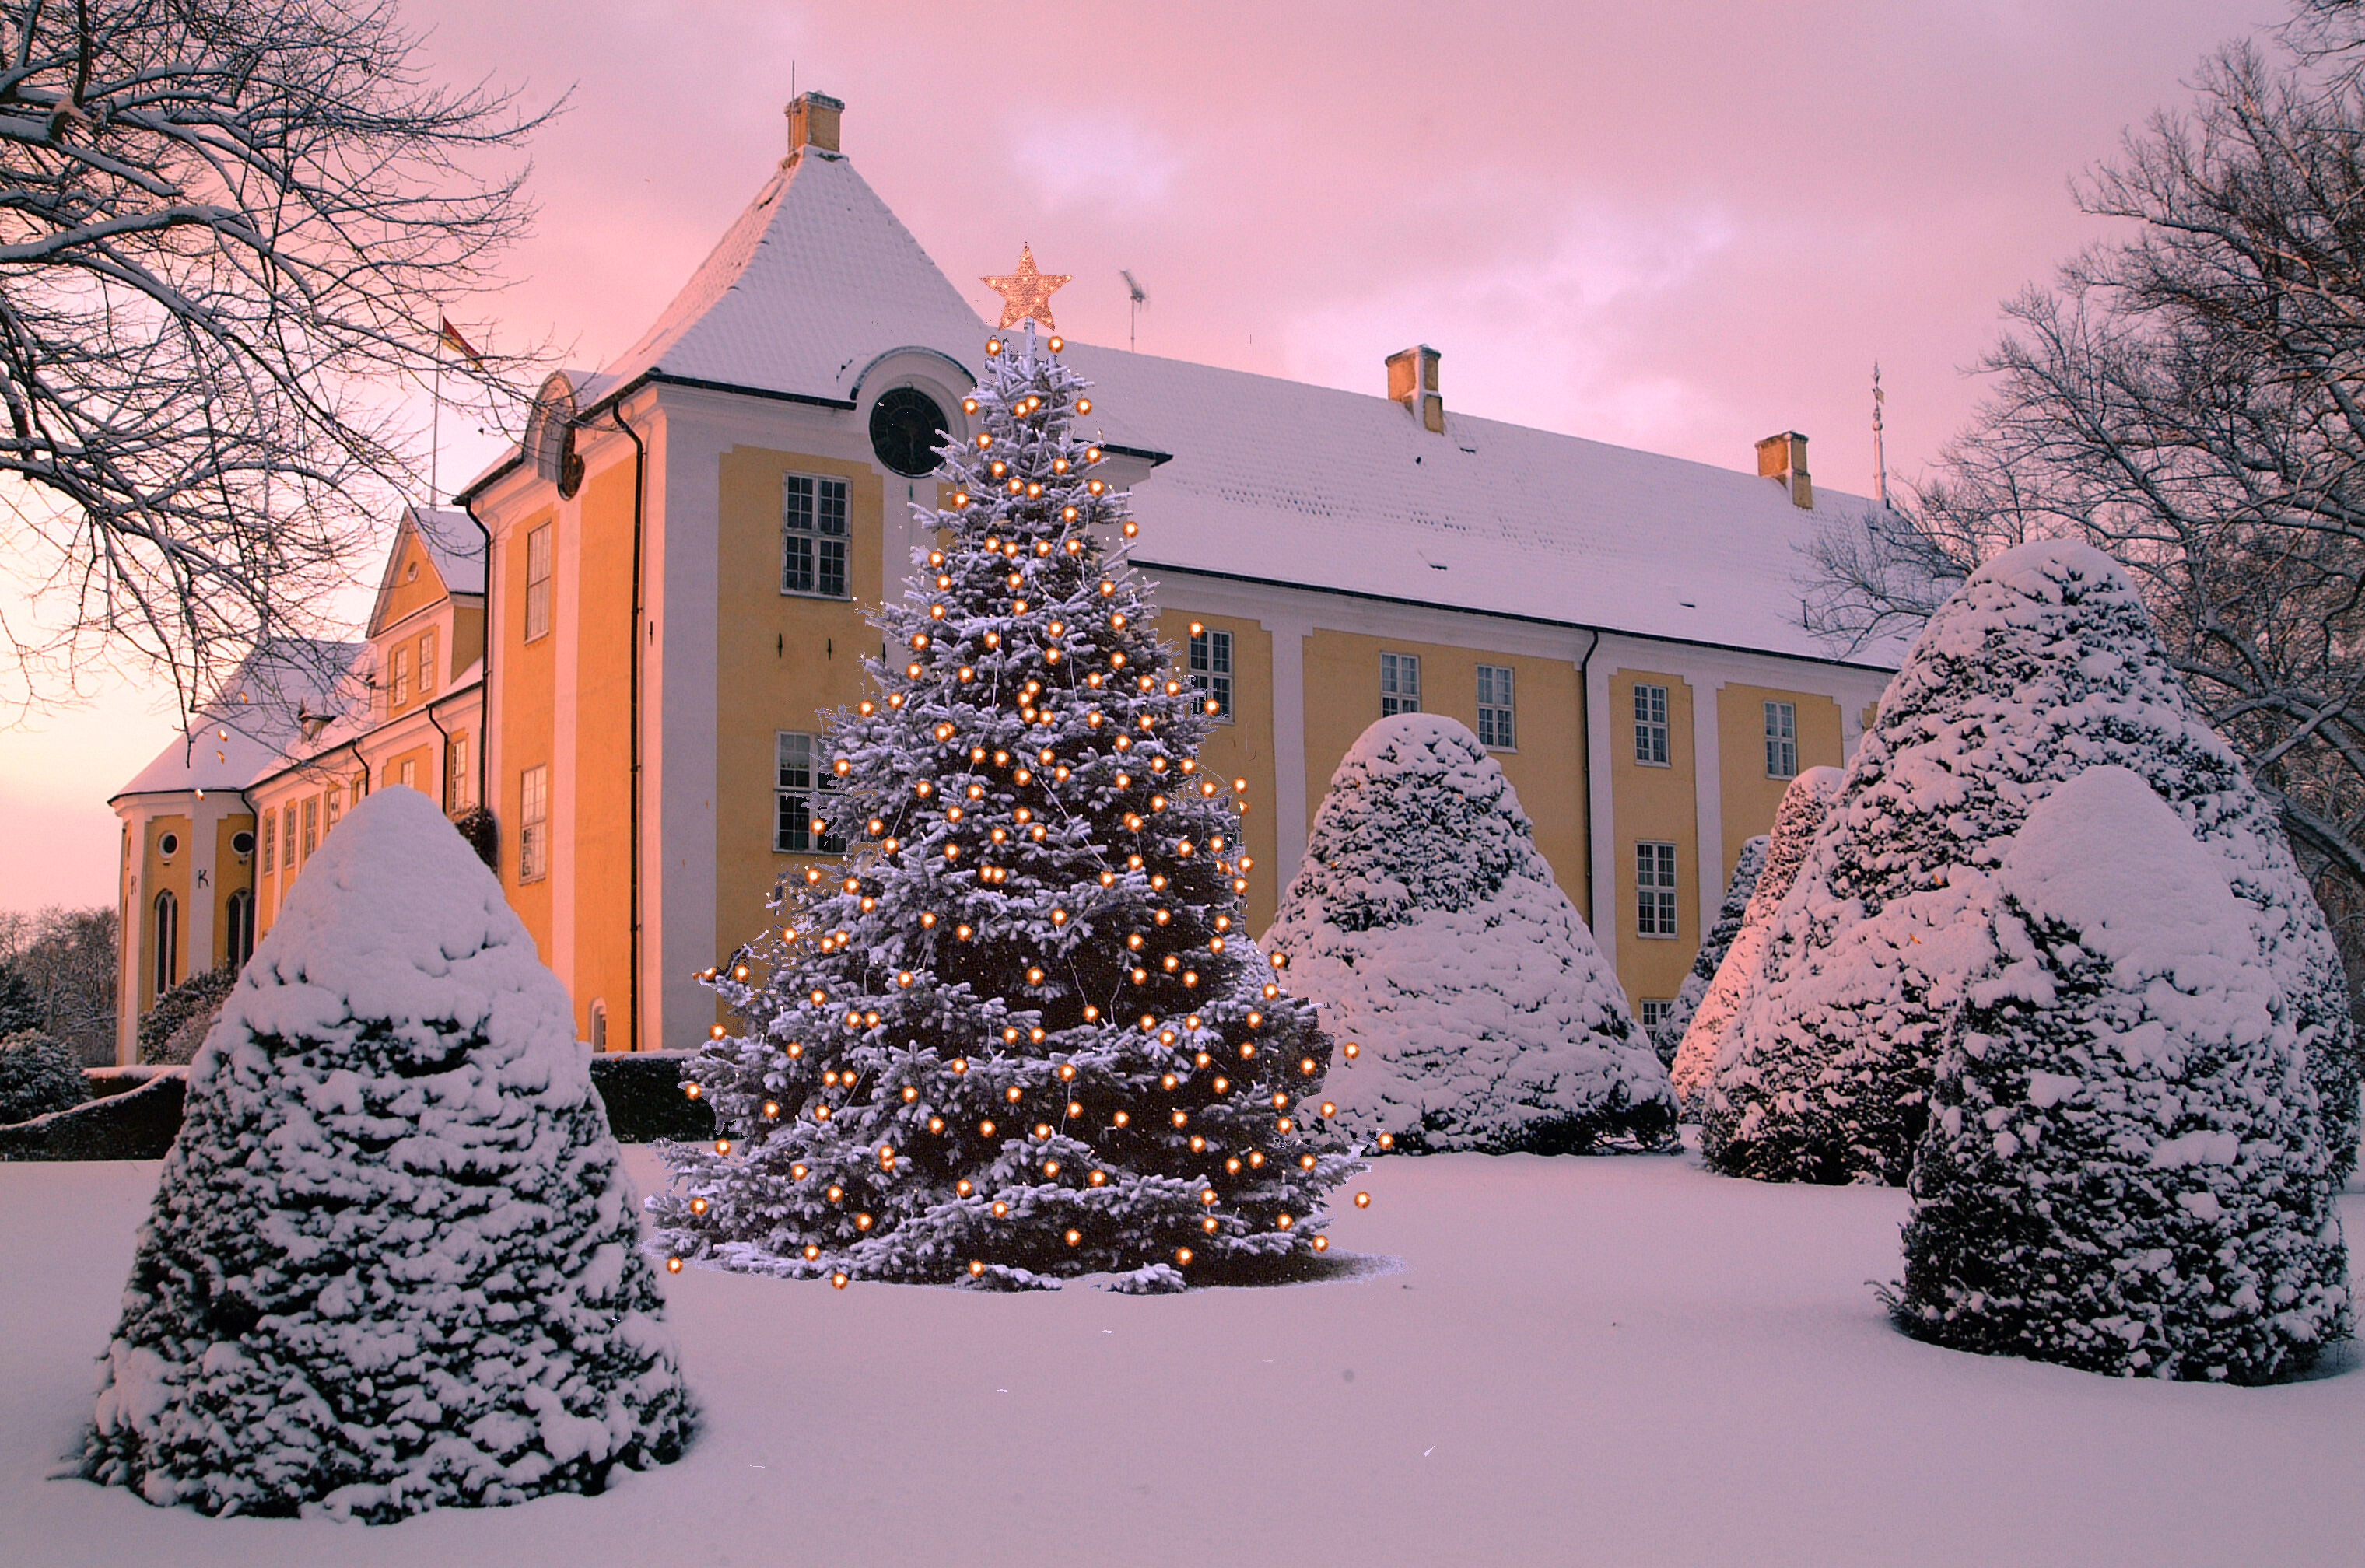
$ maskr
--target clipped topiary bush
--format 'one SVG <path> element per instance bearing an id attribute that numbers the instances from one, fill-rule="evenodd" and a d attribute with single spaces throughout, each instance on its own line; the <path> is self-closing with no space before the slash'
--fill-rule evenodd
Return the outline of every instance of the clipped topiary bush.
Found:
<path id="1" fill-rule="evenodd" d="M 611 1131 L 621 1143 L 642 1143 L 670 1139 L 705 1142 L 717 1135 L 712 1104 L 684 1093 L 684 1067 L 695 1058 L 691 1051 L 667 1051 L 594 1053 L 588 1058 L 592 1083 L 604 1105 Z"/>
<path id="2" fill-rule="evenodd" d="M 89 1096 L 84 1073 L 63 1045 L 39 1031 L 23 1028 L 0 1039 L 0 1125 L 19 1123 L 77 1105 Z"/>
<path id="3" fill-rule="evenodd" d="M 1994 958 L 1968 985 L 1967 1002 L 1933 1070 L 1933 1112 L 1912 1170 L 1903 1287 L 1889 1301 L 1898 1323 L 1917 1337 L 1962 1350 L 2021 1355 L 2115 1374 L 2256 1383 L 2298 1372 L 2348 1329 L 2347 1266 L 2315 1105 L 2289 1000 L 2259 951 L 2249 909 L 2230 890 L 2227 868 L 2134 772 L 2105 767 L 2061 783 L 2035 807 L 1993 879 Z"/>
<path id="4" fill-rule="evenodd" d="M 437 1506 L 507 1504 L 550 1493 L 602 1491 L 613 1470 L 673 1460 L 689 1437 L 692 1412 L 652 1270 L 639 1249 L 637 1207 L 573 1032 L 570 1002 L 489 873 L 424 796 L 395 789 L 367 798 L 324 841 L 255 953 L 189 1076 L 186 1115 L 138 1249 L 82 1462 L 88 1477 L 211 1514 L 329 1514 L 381 1522 Z"/>
<path id="5" fill-rule="evenodd" d="M 1673 1130 L 1674 1104 L 1664 1069 L 1628 1012 L 1622 991 L 1533 842 L 1532 828 L 1501 767 L 1455 720 L 1418 712 L 1384 718 L 1365 731 L 1340 763 L 1311 830 L 1306 855 L 1263 942 L 1286 961 L 1292 986 L 1323 1005 L 1322 1026 L 1336 1040 L 1357 1044 L 1325 1088 L 1344 1129 L 1396 1151 L 1577 1152 L 1613 1143 L 1653 1147 Z"/>
<path id="6" fill-rule="evenodd" d="M 1652 1032 L 1653 1045 L 1663 1062 L 1672 1065 L 1682 1038 L 1741 927 L 1763 870 L 1771 839 L 1763 834 L 1744 840 L 1718 912 L 1667 1014 Z"/>

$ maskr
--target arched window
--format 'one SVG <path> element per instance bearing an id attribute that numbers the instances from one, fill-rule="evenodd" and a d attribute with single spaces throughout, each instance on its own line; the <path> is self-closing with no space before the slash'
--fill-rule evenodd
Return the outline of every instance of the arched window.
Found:
<path id="1" fill-rule="evenodd" d="M 173 891 L 165 890 L 156 894 L 152 908 L 153 919 L 154 994 L 160 997 L 175 984 L 179 976 L 179 943 L 178 902 Z"/>
<path id="2" fill-rule="evenodd" d="M 254 944 L 255 902 L 251 890 L 241 889 L 233 891 L 225 902 L 225 961 L 233 969 L 242 969 L 252 956 Z"/>
<path id="3" fill-rule="evenodd" d="M 604 999 L 596 999 L 590 1003 L 589 1015 L 590 1049 L 594 1054 L 604 1053 L 608 1048 L 608 1016 Z"/>

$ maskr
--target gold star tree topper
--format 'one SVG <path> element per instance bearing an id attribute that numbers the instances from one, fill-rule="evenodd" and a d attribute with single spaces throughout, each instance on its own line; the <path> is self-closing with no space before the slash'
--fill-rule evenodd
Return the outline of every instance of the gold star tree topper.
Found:
<path id="1" fill-rule="evenodd" d="M 1031 243 L 1022 247 L 1022 257 L 1014 274 L 984 276 L 981 280 L 1003 297 L 1004 305 L 997 330 L 1006 330 L 1030 317 L 1048 330 L 1057 331 L 1049 304 L 1049 296 L 1070 280 L 1071 274 L 1042 274 L 1031 254 Z"/>

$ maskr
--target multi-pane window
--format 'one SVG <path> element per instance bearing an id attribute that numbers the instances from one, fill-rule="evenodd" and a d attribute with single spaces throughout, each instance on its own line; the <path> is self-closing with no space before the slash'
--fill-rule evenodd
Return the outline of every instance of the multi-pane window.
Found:
<path id="1" fill-rule="evenodd" d="M 422 699 L 432 695 L 436 689 L 435 662 L 437 647 L 437 634 L 432 627 L 422 632 L 419 641 L 418 666 L 419 690 Z"/>
<path id="2" fill-rule="evenodd" d="M 465 732 L 451 735 L 447 742 L 447 776 L 446 810 L 460 810 L 473 803 L 473 777 L 468 764 L 469 738 Z"/>
<path id="3" fill-rule="evenodd" d="M 1640 1002 L 1641 1023 L 1645 1030 L 1655 1031 L 1666 1021 L 1675 1005 L 1672 999 L 1644 999 Z"/>
<path id="4" fill-rule="evenodd" d="M 1481 664 L 1476 666 L 1478 738 L 1484 746 L 1508 749 L 1516 747 L 1514 718 L 1514 670 L 1510 667 Z"/>
<path id="5" fill-rule="evenodd" d="M 417 786 L 416 774 L 417 764 L 415 759 L 406 758 L 398 765 L 398 782 L 402 785 L 415 790 Z"/>
<path id="6" fill-rule="evenodd" d="M 300 868 L 301 860 L 297 830 L 298 806 L 291 801 L 284 810 L 283 818 L 286 862 L 285 870 L 293 872 Z"/>
<path id="7" fill-rule="evenodd" d="M 171 890 L 163 890 L 156 895 L 153 903 L 154 992 L 160 997 L 178 981 L 179 931 L 178 900 Z"/>
<path id="8" fill-rule="evenodd" d="M 842 854 L 846 844 L 842 834 L 828 822 L 832 778 L 822 759 L 820 738 L 811 733 L 778 732 L 776 738 L 776 852 Z"/>
<path id="9" fill-rule="evenodd" d="M 782 592 L 841 597 L 847 595 L 847 483 L 843 480 L 789 474 L 784 477 Z"/>
<path id="10" fill-rule="evenodd" d="M 261 836 L 259 868 L 259 874 L 271 874 L 275 871 L 278 817 L 276 812 L 266 811 L 261 813 Z"/>
<path id="11" fill-rule="evenodd" d="M 518 878 L 521 884 L 543 879 L 548 873 L 548 765 L 538 765 L 523 769 L 521 778 Z"/>
<path id="12" fill-rule="evenodd" d="M 325 791 L 324 800 L 323 833 L 331 832 L 339 822 L 342 811 L 342 792 L 338 788 L 332 787 Z"/>
<path id="13" fill-rule="evenodd" d="M 522 639 L 530 643 L 545 635 L 551 631 L 553 558 L 551 525 L 545 524 L 529 531 L 526 541 L 526 581 Z"/>
<path id="14" fill-rule="evenodd" d="M 409 649 L 406 646 L 398 646 L 392 651 L 391 705 L 398 709 L 409 702 L 410 683 Z"/>
<path id="15" fill-rule="evenodd" d="M 241 969 L 252 956 L 254 944 L 254 900 L 251 890 L 240 889 L 232 892 L 224 903 L 224 941 L 226 963 L 232 969 Z"/>
<path id="16" fill-rule="evenodd" d="M 303 859 L 306 863 L 318 847 L 319 829 L 319 815 L 320 797 L 315 796 L 304 800 L 302 814 L 303 828 L 302 832 Z"/>
<path id="17" fill-rule="evenodd" d="M 1188 650 L 1188 668 L 1193 682 L 1215 706 L 1211 711 L 1217 720 L 1228 722 L 1232 717 L 1233 637 L 1228 631 L 1210 630 L 1194 622 L 1191 629 Z"/>
<path id="18" fill-rule="evenodd" d="M 1677 933 L 1676 875 L 1676 844 L 1643 841 L 1637 844 L 1637 888 L 1638 935 L 1673 938 Z"/>
<path id="19" fill-rule="evenodd" d="M 1668 703 L 1668 688 L 1659 685 L 1638 683 L 1633 687 L 1634 729 L 1634 753 L 1637 763 L 1654 766 L 1670 766 Z"/>
<path id="20" fill-rule="evenodd" d="M 1419 660 L 1418 655 L 1384 652 L 1380 655 L 1381 716 L 1420 711 Z"/>
<path id="21" fill-rule="evenodd" d="M 1766 700 L 1764 704 L 1766 773 L 1769 778 L 1792 778 L 1798 773 L 1797 720 L 1795 704 L 1788 701 Z"/>

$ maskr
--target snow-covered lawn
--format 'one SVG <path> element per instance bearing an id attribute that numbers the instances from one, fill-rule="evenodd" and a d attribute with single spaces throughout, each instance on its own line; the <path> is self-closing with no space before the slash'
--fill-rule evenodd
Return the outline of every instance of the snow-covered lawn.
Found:
<path id="1" fill-rule="evenodd" d="M 1897 1277 L 1901 1192 L 1765 1186 L 1709 1176 L 1686 1158 L 1557 1159 L 1461 1155 L 1386 1161 L 1360 1182 L 1375 1204 L 1339 1214 L 1333 1249 L 1390 1256 L 1401 1268 L 1331 1284 L 1128 1298 L 1089 1287 L 1016 1296 L 858 1283 L 846 1290 L 694 1270 L 663 1279 L 705 1425 L 684 1462 L 627 1478 L 607 1496 L 433 1514 L 389 1527 L 209 1518 L 50 1474 L 78 1436 L 157 1164 L 0 1164 L 0 1562 L 19 1565 L 532 1564 L 1326 1564 L 2355 1563 L 2365 1538 L 2365 1363 L 2350 1347 L 2315 1381 L 2263 1389 L 2134 1383 L 1929 1349 L 1890 1330 L 1866 1282 Z M 2365 1239 L 2365 1193 L 2342 1199 L 2348 1235 Z M 644 1190 L 660 1178 L 653 1155 L 632 1149 L 626 1164 Z"/>

